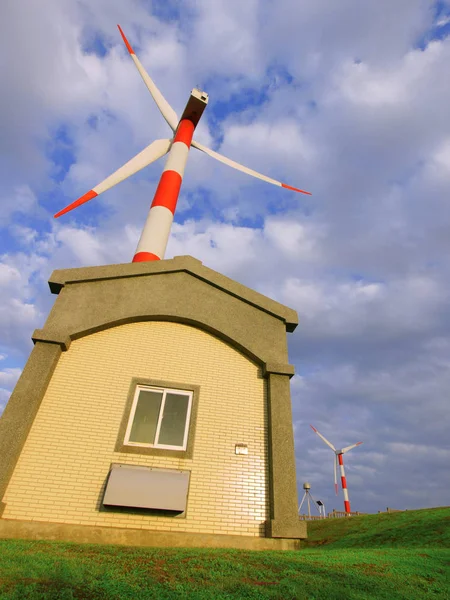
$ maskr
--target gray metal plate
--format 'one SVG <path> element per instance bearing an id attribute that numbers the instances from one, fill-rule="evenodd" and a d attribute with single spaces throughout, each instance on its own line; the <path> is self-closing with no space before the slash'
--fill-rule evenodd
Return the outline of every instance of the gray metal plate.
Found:
<path id="1" fill-rule="evenodd" d="M 167 470 L 136 466 L 122 465 L 112 465 L 103 500 L 103 504 L 107 506 L 117 506 L 139 508 L 170 510 L 182 512 L 186 510 L 187 496 L 190 472 L 186 471 Z"/>

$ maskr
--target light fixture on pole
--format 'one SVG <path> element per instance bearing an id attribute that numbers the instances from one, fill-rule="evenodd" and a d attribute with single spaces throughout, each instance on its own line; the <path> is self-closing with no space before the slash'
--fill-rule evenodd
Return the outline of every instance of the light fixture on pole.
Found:
<path id="1" fill-rule="evenodd" d="M 325 518 L 325 506 L 323 502 L 319 500 L 318 499 L 317 504 L 320 508 L 318 509 L 320 510 L 322 514 L 322 518 Z"/>

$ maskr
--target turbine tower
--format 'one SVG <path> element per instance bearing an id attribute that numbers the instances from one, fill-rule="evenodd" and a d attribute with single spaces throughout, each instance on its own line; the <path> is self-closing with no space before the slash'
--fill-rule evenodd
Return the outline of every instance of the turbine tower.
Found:
<path id="1" fill-rule="evenodd" d="M 107 178 L 84 195 L 54 215 L 56 218 L 85 203 L 147 166 L 168 153 L 168 157 L 151 205 L 149 213 L 132 262 L 159 260 L 164 258 L 176 207 L 185 167 L 191 146 L 228 165 L 247 174 L 278 186 L 306 194 L 310 193 L 272 179 L 229 159 L 194 140 L 193 135 L 196 127 L 208 102 L 208 95 L 196 88 L 192 90 L 191 95 L 180 119 L 156 86 L 140 62 L 119 25 L 118 27 L 127 49 L 139 72 L 162 115 L 174 133 L 173 138 L 156 140 Z"/>
<path id="2" fill-rule="evenodd" d="M 351 512 L 346 479 L 345 475 L 343 458 L 343 454 L 357 446 L 361 445 L 364 442 L 358 442 L 342 449 L 337 450 L 316 428 L 310 425 L 314 432 L 332 449 L 335 454 L 334 467 L 334 482 L 336 495 L 338 494 L 337 473 L 337 465 L 339 464 L 341 478 L 341 482 L 344 498 L 345 513 L 348 514 Z"/>

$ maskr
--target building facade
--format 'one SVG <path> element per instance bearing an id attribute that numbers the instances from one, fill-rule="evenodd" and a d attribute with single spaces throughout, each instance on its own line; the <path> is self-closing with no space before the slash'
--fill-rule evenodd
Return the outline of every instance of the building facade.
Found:
<path id="1" fill-rule="evenodd" d="M 306 523 L 299 522 L 289 380 L 295 371 L 288 362 L 286 335 L 298 325 L 296 312 L 203 266 L 201 262 L 189 256 L 168 260 L 55 271 L 50 280 L 51 291 L 59 295 L 43 329 L 33 332 L 34 348 L 0 421 L 0 454 L 4 459 L 0 466 L 0 537 L 24 537 L 148 545 L 214 546 L 262 549 L 295 549 L 306 535 Z"/>

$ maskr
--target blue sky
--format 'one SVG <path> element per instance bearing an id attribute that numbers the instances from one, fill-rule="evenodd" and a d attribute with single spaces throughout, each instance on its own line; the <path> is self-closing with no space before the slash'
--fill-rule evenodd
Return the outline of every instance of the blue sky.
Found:
<path id="1" fill-rule="evenodd" d="M 99 183 L 153 140 L 171 135 L 129 57 L 115 25 L 120 23 L 143 63 L 169 102 L 180 114 L 193 86 L 202 85 L 211 101 L 196 133 L 197 139 L 229 157 L 278 180 L 314 192 L 310 198 L 257 181 L 192 150 L 166 256 L 191 254 L 212 268 L 297 310 L 301 324 L 289 338 L 290 356 L 297 373 L 292 382 L 298 485 L 310 480 L 314 496 L 325 501 L 327 508 L 341 508 L 343 499 L 333 497 L 332 454 L 309 428 L 310 422 L 339 446 L 362 440 L 365 444 L 348 454 L 347 470 L 350 499 L 355 510 L 374 512 L 389 506 L 409 509 L 449 504 L 450 417 L 448 395 L 450 379 L 450 204 L 450 3 L 425 0 L 344 0 L 336 4 L 320 0 L 247 0 L 188 0 L 184 2 L 47 0 L 45 10 L 19 0 L 3 8 L 3 56 L 14 46 L 13 59 L 2 64 L 0 196 L 0 410 L 4 407 L 30 351 L 32 330 L 43 325 L 53 300 L 46 283 L 53 269 L 131 261 L 163 164 L 158 162 L 56 222 L 51 215 Z"/>

